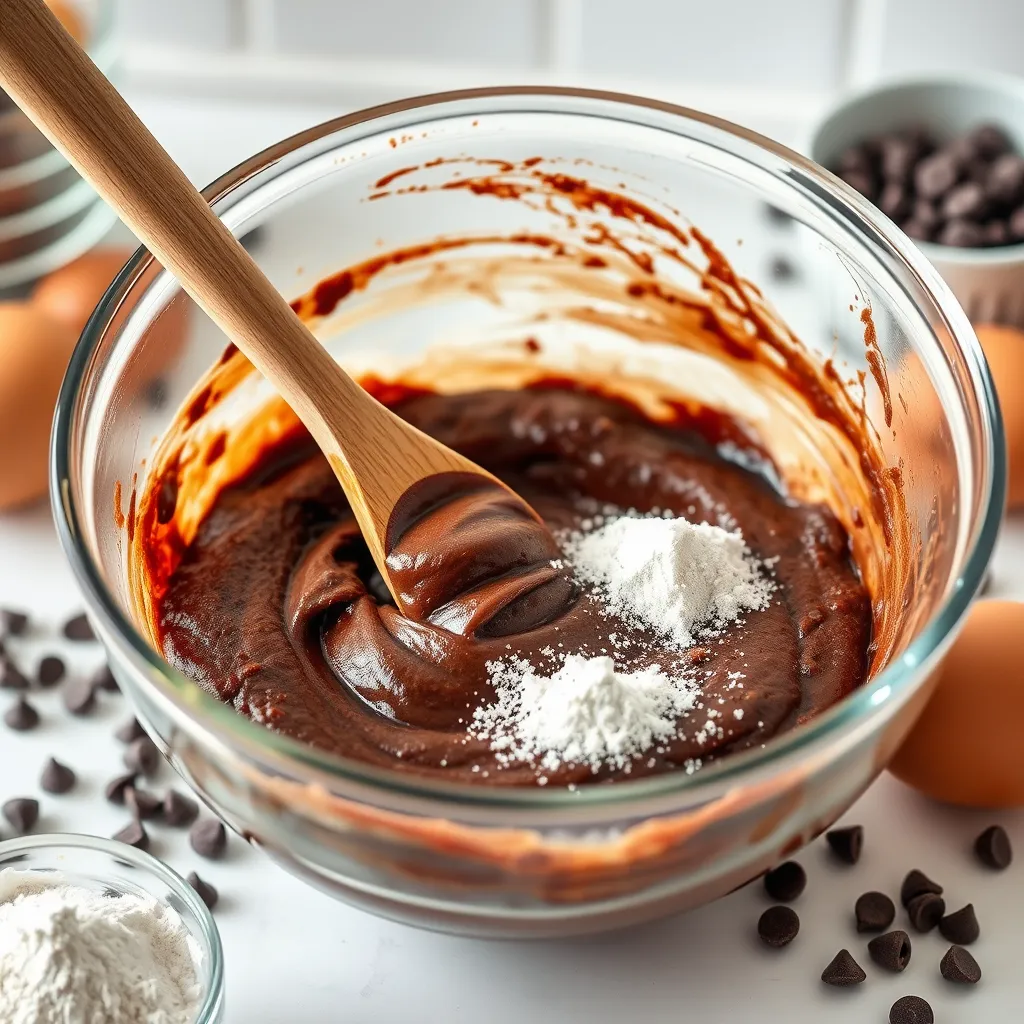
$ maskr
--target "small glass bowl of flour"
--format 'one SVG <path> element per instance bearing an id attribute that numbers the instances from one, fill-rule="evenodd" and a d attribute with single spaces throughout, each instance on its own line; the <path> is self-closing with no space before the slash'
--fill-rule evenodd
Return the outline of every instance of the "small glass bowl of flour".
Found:
<path id="1" fill-rule="evenodd" d="M 208 909 L 188 883 L 154 857 L 118 842 L 82 835 L 37 835 L 0 843 L 0 1020 L 9 1024 L 215 1024 L 224 1018 L 223 954 L 217 927 Z"/>

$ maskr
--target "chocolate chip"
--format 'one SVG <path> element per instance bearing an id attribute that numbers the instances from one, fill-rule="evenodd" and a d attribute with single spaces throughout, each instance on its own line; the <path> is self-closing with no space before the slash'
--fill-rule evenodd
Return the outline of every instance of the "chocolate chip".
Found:
<path id="1" fill-rule="evenodd" d="M 975 840 L 974 848 L 977 858 L 986 866 L 995 870 L 1003 870 L 1009 866 L 1013 859 L 1012 850 L 1009 837 L 1004 828 L 998 825 L 994 825 L 985 829 Z"/>
<path id="2" fill-rule="evenodd" d="M 856 927 L 859 933 L 874 932 L 881 932 L 890 926 L 895 918 L 896 910 L 894 903 L 888 896 L 883 893 L 875 891 L 869 891 L 860 896 L 856 901 L 855 908 Z"/>
<path id="3" fill-rule="evenodd" d="M 218 902 L 219 895 L 217 890 L 209 883 L 204 880 L 195 872 L 191 872 L 187 877 L 188 882 L 196 892 L 208 909 L 212 911 Z"/>
<path id="4" fill-rule="evenodd" d="M 976 960 L 969 951 L 958 945 L 952 945 L 943 957 L 940 963 L 940 973 L 946 980 L 959 984 L 976 984 L 981 978 L 982 974 L 981 969 Z"/>
<path id="5" fill-rule="evenodd" d="M 980 927 L 972 904 L 968 904 L 961 909 L 942 918 L 939 924 L 939 930 L 943 937 L 949 941 L 958 945 L 968 945 L 977 940 L 980 934 Z"/>
<path id="6" fill-rule="evenodd" d="M 888 181 L 903 184 L 908 183 L 916 163 L 922 154 L 922 148 L 918 140 L 909 137 L 893 136 L 883 142 L 881 152 L 881 168 L 883 177 Z"/>
<path id="7" fill-rule="evenodd" d="M 843 987 L 853 986 L 862 982 L 866 979 L 866 974 L 846 948 L 840 950 L 821 974 L 821 980 L 830 986 Z"/>
<path id="8" fill-rule="evenodd" d="M 108 801 L 114 804 L 121 805 L 125 804 L 126 793 L 127 789 L 133 787 L 137 778 L 137 774 L 133 772 L 115 777 L 108 782 L 105 788 L 105 796 Z"/>
<path id="9" fill-rule="evenodd" d="M 116 730 L 114 734 L 117 739 L 126 744 L 130 743 L 146 735 L 145 731 L 136 718 L 131 718 Z"/>
<path id="10" fill-rule="evenodd" d="M 983 225 L 982 225 L 984 236 L 984 244 L 990 246 L 999 246 L 1007 244 L 1010 239 L 1009 229 L 1006 222 L 1002 220 L 995 220 Z"/>
<path id="11" fill-rule="evenodd" d="M 848 148 L 840 155 L 836 165 L 839 172 L 859 171 L 868 173 L 872 171 L 873 160 L 869 150 L 864 145 L 856 145 Z"/>
<path id="12" fill-rule="evenodd" d="M 915 169 L 914 181 L 917 193 L 928 199 L 935 199 L 945 193 L 960 179 L 960 168 L 956 156 L 947 150 L 942 150 L 922 160 Z"/>
<path id="13" fill-rule="evenodd" d="M 84 642 L 94 641 L 96 638 L 91 626 L 87 618 L 84 614 L 79 614 L 68 620 L 64 625 L 62 631 L 64 636 L 68 639 L 73 641 Z"/>
<path id="14" fill-rule="evenodd" d="M 1000 157 L 992 164 L 985 182 L 985 189 L 988 197 L 993 203 L 1003 206 L 1015 206 L 1024 198 L 1024 157 L 1014 154 L 1007 154 Z"/>
<path id="15" fill-rule="evenodd" d="M 13 798 L 2 804 L 2 811 L 3 815 L 15 830 L 20 834 L 27 833 L 37 823 L 39 816 L 39 804 L 37 800 L 30 798 Z"/>
<path id="16" fill-rule="evenodd" d="M 163 806 L 163 817 L 166 824 L 173 827 L 183 827 L 191 824 L 198 817 L 199 808 L 197 803 L 189 798 L 182 795 L 173 789 L 169 789 L 164 797 Z"/>
<path id="17" fill-rule="evenodd" d="M 53 794 L 65 794 L 75 786 L 76 776 L 72 769 L 51 757 L 44 767 L 40 782 L 41 788 L 46 792 Z"/>
<path id="18" fill-rule="evenodd" d="M 933 893 L 924 893 L 910 901 L 907 907 L 908 916 L 912 925 L 918 932 L 926 933 L 934 929 L 945 914 L 945 902 L 941 896 Z"/>
<path id="19" fill-rule="evenodd" d="M 982 124 L 969 133 L 969 138 L 980 155 L 986 158 L 991 159 L 1009 151 L 1012 147 L 1011 141 L 1003 129 L 993 124 Z"/>
<path id="20" fill-rule="evenodd" d="M 8 708 L 4 715 L 4 721 L 8 728 L 17 731 L 28 731 L 38 727 L 40 716 L 33 706 L 21 695 L 16 702 Z"/>
<path id="21" fill-rule="evenodd" d="M 873 177 L 868 173 L 857 170 L 841 171 L 840 176 L 848 185 L 867 199 L 874 200 L 876 193 L 875 183 Z"/>
<path id="22" fill-rule="evenodd" d="M 221 822 L 215 819 L 205 819 L 197 822 L 190 831 L 189 837 L 192 848 L 200 855 L 209 859 L 218 859 L 223 856 L 226 846 L 227 839 L 225 827 Z"/>
<path id="23" fill-rule="evenodd" d="M 140 789 L 135 786 L 130 786 L 125 789 L 123 800 L 135 819 L 142 820 L 148 820 L 154 817 L 162 810 L 162 800 L 154 794 L 145 790 Z"/>
<path id="24" fill-rule="evenodd" d="M 7 608 L 0 610 L 0 637 L 11 636 L 22 636 L 27 632 L 29 621 L 28 614 Z"/>
<path id="25" fill-rule="evenodd" d="M 0 657 L 0 688 L 14 690 L 25 690 L 29 688 L 29 681 L 8 656 Z"/>
<path id="26" fill-rule="evenodd" d="M 795 938 L 799 931 L 799 917 L 791 908 L 784 906 L 774 906 L 764 911 L 758 922 L 758 935 L 764 943 L 772 947 L 779 948 L 786 946 Z"/>
<path id="27" fill-rule="evenodd" d="M 884 969 L 898 973 L 904 971 L 911 959 L 912 948 L 909 936 L 904 930 L 894 930 L 872 939 L 868 944 L 868 952 L 874 962 Z"/>
<path id="28" fill-rule="evenodd" d="M 115 840 L 138 849 L 147 850 L 149 846 L 149 836 L 140 822 L 134 819 L 111 838 Z"/>
<path id="29" fill-rule="evenodd" d="M 934 1014 L 929 1004 L 923 998 L 914 995 L 902 996 L 890 1007 L 889 1024 L 934 1024 Z"/>
<path id="30" fill-rule="evenodd" d="M 89 680 L 82 679 L 76 679 L 65 685 L 63 693 L 63 702 L 67 711 L 74 715 L 81 716 L 87 715 L 94 709 L 96 702 L 95 692 Z"/>
<path id="31" fill-rule="evenodd" d="M 945 218 L 958 219 L 979 220 L 984 214 L 986 209 L 987 201 L 985 190 L 981 185 L 975 182 L 966 182 L 951 189 L 946 195 L 942 204 L 942 213 Z"/>
<path id="32" fill-rule="evenodd" d="M 826 839 L 833 852 L 839 859 L 848 864 L 853 865 L 858 862 L 862 851 L 864 831 L 862 826 L 857 825 L 833 830 L 826 833 Z"/>
<path id="33" fill-rule="evenodd" d="M 901 886 L 900 899 L 902 906 L 907 907 L 911 900 L 926 893 L 933 893 L 939 895 L 943 894 L 943 887 L 930 879 L 919 870 L 913 869 L 905 877 Z"/>
<path id="34" fill-rule="evenodd" d="M 160 410 L 166 405 L 168 394 L 167 383 L 162 379 L 158 378 L 153 380 L 146 386 L 145 393 L 145 399 L 148 406 L 154 410 Z"/>
<path id="35" fill-rule="evenodd" d="M 792 223 L 793 218 L 788 212 L 770 203 L 764 204 L 764 211 L 767 218 L 774 224 L 781 227 L 789 227 Z"/>
<path id="36" fill-rule="evenodd" d="M 800 896 L 806 887 L 806 873 L 800 864 L 794 861 L 784 863 L 764 876 L 764 888 L 768 895 L 774 900 L 782 902 L 789 902 Z"/>
<path id="37" fill-rule="evenodd" d="M 878 206 L 888 217 L 897 222 L 903 220 L 911 210 L 911 201 L 909 193 L 900 183 L 890 182 L 884 186 L 878 199 Z"/>
<path id="38" fill-rule="evenodd" d="M 143 736 L 131 742 L 125 751 L 123 757 L 124 765 L 134 772 L 149 776 L 155 772 L 162 760 L 158 749 L 152 740 L 147 736 Z"/>
<path id="39" fill-rule="evenodd" d="M 39 685 L 45 687 L 53 686 L 64 678 L 66 671 L 64 660 L 55 655 L 47 655 L 42 658 L 38 666 L 36 676 Z"/>
<path id="40" fill-rule="evenodd" d="M 1012 212 L 1007 222 L 1007 226 L 1010 239 L 1016 242 L 1024 240 L 1024 206 L 1021 206 Z"/>
<path id="41" fill-rule="evenodd" d="M 94 690 L 102 690 L 107 692 L 116 693 L 120 693 L 120 688 L 109 666 L 110 665 L 104 664 L 91 677 L 90 684 Z"/>
<path id="42" fill-rule="evenodd" d="M 980 246 L 984 243 L 985 235 L 980 225 L 967 220 L 955 220 L 947 222 L 939 232 L 936 241 L 942 245 L 961 248 L 971 248 Z"/>

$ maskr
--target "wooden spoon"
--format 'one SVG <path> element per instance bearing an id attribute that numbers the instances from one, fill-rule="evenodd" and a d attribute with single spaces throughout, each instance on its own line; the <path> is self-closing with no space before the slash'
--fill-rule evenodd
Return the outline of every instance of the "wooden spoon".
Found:
<path id="1" fill-rule="evenodd" d="M 122 219 L 288 402 L 326 455 L 347 496 L 380 573 L 399 605 L 403 607 L 387 565 L 388 525 L 397 504 L 418 482 L 443 473 L 476 474 L 512 492 L 485 470 L 410 425 L 372 398 L 334 361 L 109 82 L 50 12 L 43 0 L 0 0 L 0 84 L 42 131 L 117 212 Z M 540 518 L 518 497 L 529 517 Z"/>

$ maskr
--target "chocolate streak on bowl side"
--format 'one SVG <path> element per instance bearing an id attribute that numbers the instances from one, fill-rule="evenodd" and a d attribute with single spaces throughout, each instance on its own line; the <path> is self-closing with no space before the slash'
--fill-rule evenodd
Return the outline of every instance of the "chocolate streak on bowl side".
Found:
<path id="1" fill-rule="evenodd" d="M 566 376 L 554 377 L 534 339 L 497 359 L 475 358 L 465 350 L 405 369 L 394 381 L 365 381 L 383 402 L 505 478 L 556 528 L 579 523 L 582 497 L 643 509 L 656 506 L 715 523 L 733 515 L 757 555 L 779 557 L 780 600 L 732 633 L 723 651 L 707 654 L 705 699 L 722 713 L 720 734 L 696 721 L 659 754 L 631 767 L 636 776 L 758 743 L 831 705 L 888 659 L 896 631 L 895 612 L 886 598 L 896 560 L 910 551 L 898 472 L 887 467 L 861 395 L 852 396 L 831 363 L 821 364 L 778 322 L 753 285 L 740 279 L 709 240 L 635 200 L 587 185 L 581 178 L 542 173 L 529 161 L 444 185 L 408 185 L 407 191 L 459 186 L 481 196 L 541 205 L 574 226 L 593 212 L 585 245 L 538 235 L 448 238 L 375 257 L 324 280 L 292 305 L 308 322 L 317 323 L 394 267 L 430 266 L 429 288 L 456 291 L 483 277 L 543 281 L 593 299 L 562 308 L 564 318 L 711 357 L 778 401 L 783 411 L 771 427 L 796 414 L 821 433 L 828 466 L 771 465 L 756 428 L 598 359 Z M 544 665 L 543 649 L 571 637 L 567 648 L 596 643 L 609 631 L 588 594 L 577 592 L 566 575 L 544 575 L 555 596 L 510 643 L 485 615 L 470 635 L 406 619 L 386 602 L 333 477 L 283 403 L 275 399 L 252 421 L 216 435 L 220 457 L 209 459 L 210 440 L 194 429 L 252 369 L 230 349 L 199 388 L 161 447 L 140 504 L 132 564 L 133 592 L 154 640 L 171 662 L 250 717 L 306 742 L 372 763 L 470 781 L 528 784 L 538 779 L 532 767 L 495 768 L 488 746 L 465 736 L 465 719 L 492 695 L 482 664 L 511 650 Z M 215 648 L 173 625 L 184 616 L 226 633 Z M 633 638 L 648 661 L 671 665 L 671 653 L 642 630 Z M 786 493 L 775 493 L 762 475 L 732 460 L 737 456 L 782 478 Z M 563 766 L 551 782 L 581 782 L 593 778 L 589 770 Z M 693 291 L 680 287 L 663 272 L 672 263 L 697 279 Z M 503 243 L 507 256 L 458 258 L 458 252 Z M 848 532 L 871 604 L 849 565 L 844 529 Z M 738 693 L 723 684 L 741 665 L 750 682 Z M 623 309 L 598 309 L 610 297 Z M 424 301 L 427 285 L 407 294 Z"/>

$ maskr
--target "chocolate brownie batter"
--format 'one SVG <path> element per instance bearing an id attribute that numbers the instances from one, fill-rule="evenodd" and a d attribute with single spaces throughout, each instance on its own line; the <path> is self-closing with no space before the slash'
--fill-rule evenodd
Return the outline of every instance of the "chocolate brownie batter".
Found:
<path id="1" fill-rule="evenodd" d="M 454 395 L 416 394 L 395 401 L 397 413 L 489 470 L 524 497 L 551 528 L 550 534 L 508 502 L 504 492 L 448 482 L 442 493 L 423 496 L 396 527 L 391 557 L 410 618 L 395 606 L 363 543 L 356 523 L 329 466 L 306 435 L 293 436 L 266 450 L 254 471 L 219 495 L 156 602 L 154 621 L 168 660 L 257 722 L 320 748 L 378 766 L 458 781 L 494 785 L 558 785 L 613 780 L 625 772 L 567 765 L 543 773 L 531 764 L 500 765 L 487 743 L 466 731 L 475 709 L 494 699 L 485 663 L 514 654 L 549 672 L 563 653 L 610 654 L 630 670 L 652 664 L 696 676 L 704 693 L 701 703 L 680 721 L 678 738 L 647 752 L 628 767 L 630 777 L 696 767 L 714 757 L 754 746 L 826 709 L 864 681 L 872 622 L 870 600 L 850 560 L 846 533 L 828 508 L 797 503 L 776 491 L 760 452 L 737 445 L 738 427 L 713 412 L 657 424 L 629 404 L 550 381 L 544 387 Z M 772 603 L 703 646 L 676 652 L 655 634 L 612 618 L 559 561 L 558 532 L 574 529 L 609 507 L 659 510 L 741 531 L 755 556 L 768 562 L 777 584 Z"/>

